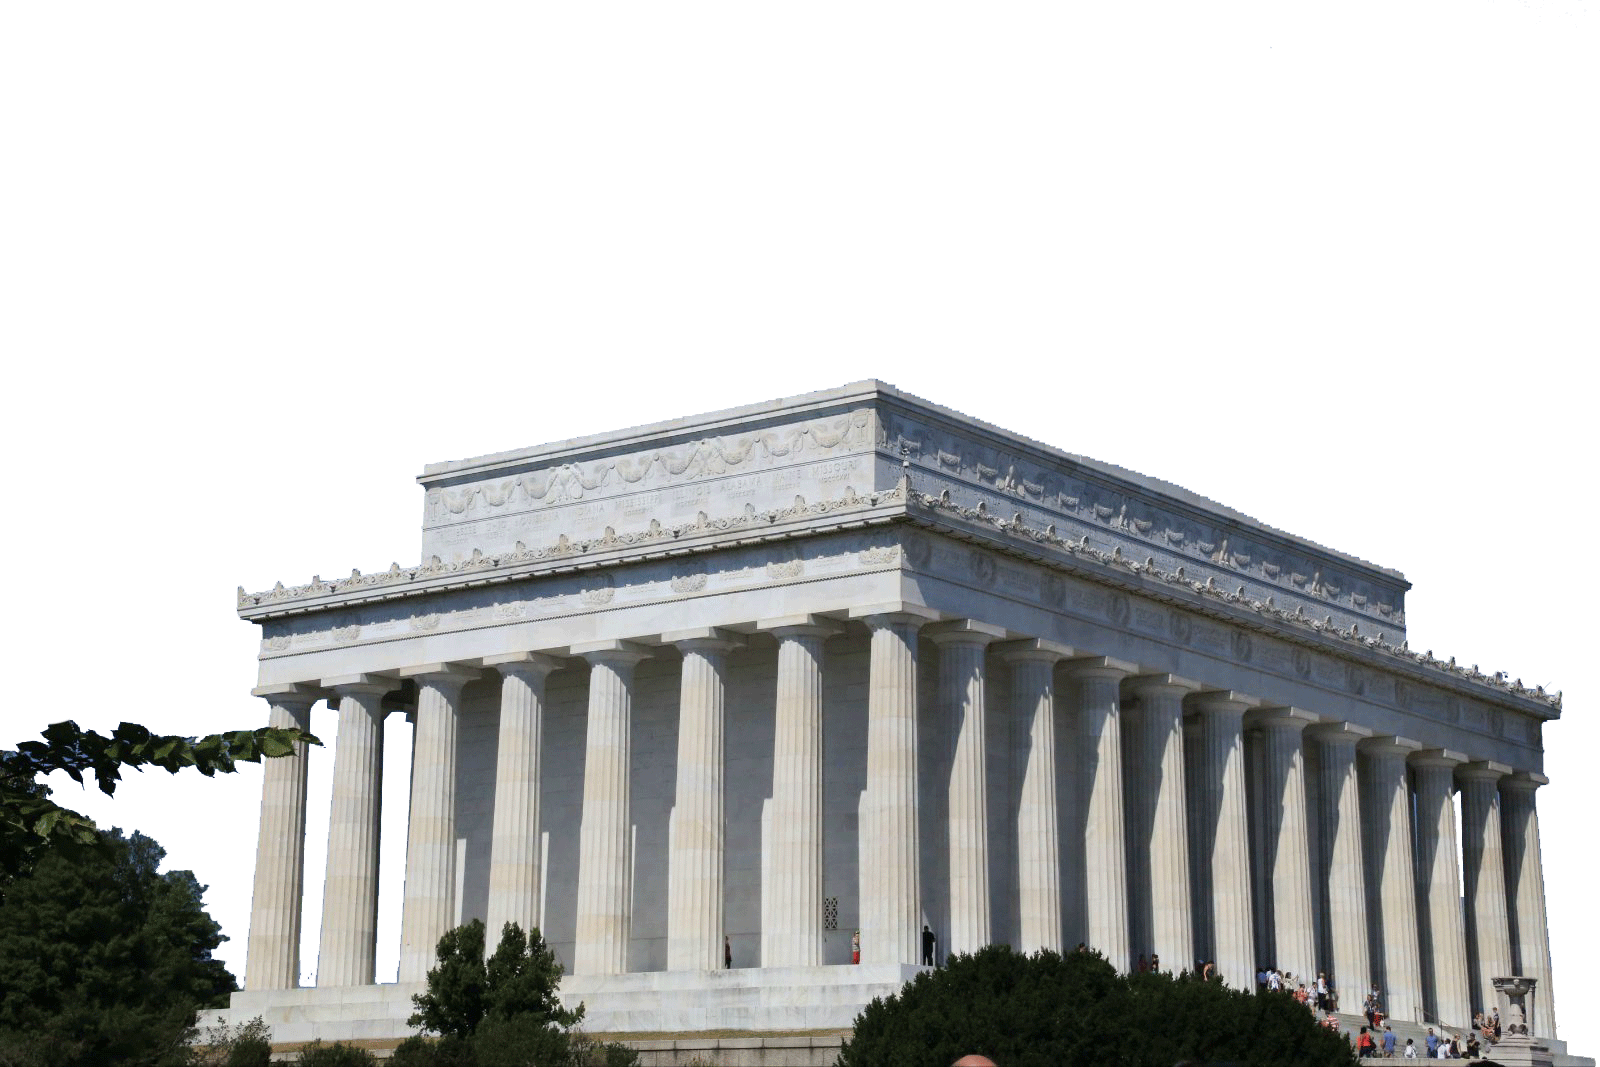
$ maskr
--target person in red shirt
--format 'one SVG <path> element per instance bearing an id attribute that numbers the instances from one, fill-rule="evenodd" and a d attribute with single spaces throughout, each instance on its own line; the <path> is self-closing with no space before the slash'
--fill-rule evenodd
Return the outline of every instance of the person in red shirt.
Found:
<path id="1" fill-rule="evenodd" d="M 1358 1056 L 1365 1058 L 1374 1055 L 1375 1046 L 1367 1027 L 1362 1027 L 1359 1034 L 1356 1047 Z"/>

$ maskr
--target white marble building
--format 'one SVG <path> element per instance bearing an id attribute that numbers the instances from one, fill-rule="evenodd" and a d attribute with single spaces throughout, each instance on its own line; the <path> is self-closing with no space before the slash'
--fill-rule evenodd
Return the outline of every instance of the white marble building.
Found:
<path id="1" fill-rule="evenodd" d="M 1005 941 L 1025 950 L 1093 945 L 1123 969 L 1155 954 L 1172 971 L 1208 959 L 1241 987 L 1266 963 L 1304 976 L 1325 970 L 1352 1012 L 1374 982 L 1395 1018 L 1461 1024 L 1496 999 L 1491 978 L 1516 973 L 1539 979 L 1532 1030 L 1555 1030 L 1536 804 L 1543 724 L 1560 716 L 1560 697 L 1406 650 L 1403 576 L 1263 525 L 1170 484 L 1050 448 L 870 381 L 812 395 L 426 468 L 422 564 L 239 596 L 239 614 L 262 628 L 258 689 L 275 722 L 336 736 L 334 786 L 316 987 L 298 988 L 304 834 L 306 755 L 267 762 L 246 983 L 232 1014 L 266 1014 L 278 1040 L 399 1035 L 441 932 L 473 917 L 540 927 L 567 967 L 564 993 L 587 1003 L 591 1028 L 606 1032 L 843 1028 L 866 1001 L 915 973 L 926 923 L 947 953 Z M 379 797 L 384 736 L 414 728 L 399 984 L 375 985 Z"/>

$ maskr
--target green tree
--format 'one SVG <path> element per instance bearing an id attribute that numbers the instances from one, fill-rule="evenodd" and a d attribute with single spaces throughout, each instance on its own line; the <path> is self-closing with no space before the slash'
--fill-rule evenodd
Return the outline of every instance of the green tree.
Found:
<path id="1" fill-rule="evenodd" d="M 398 1067 L 524 1067 L 533 1062 L 545 1067 L 631 1067 L 638 1055 L 620 1044 L 595 1042 L 573 1028 L 583 1017 L 583 1007 L 565 1009 L 557 994 L 562 968 L 536 928 L 525 935 L 518 924 L 506 923 L 494 953 L 486 959 L 484 922 L 475 920 L 447 932 L 437 945 L 438 965 L 428 972 L 426 992 L 413 996 L 416 1011 L 407 1022 L 427 1033 L 440 1035 L 436 1041 L 414 1036 L 399 1046 L 392 1061 Z"/>
<path id="2" fill-rule="evenodd" d="M 222 1005 L 237 983 L 212 953 L 225 938 L 201 905 L 204 889 L 189 871 L 157 872 L 165 852 L 153 840 L 136 833 L 126 838 L 116 829 L 98 832 L 98 847 L 43 852 L 31 872 L 12 883 L 0 915 L 0 1065 L 70 1067 L 81 1064 L 174 1065 L 190 1062 L 188 1040 L 198 1008 Z"/>
<path id="3" fill-rule="evenodd" d="M 1343 1036 L 1318 1027 L 1312 1013 L 1289 997 L 1246 994 L 1188 975 L 1121 975 L 1095 953 L 1019 955 L 1007 946 L 991 946 L 971 955 L 957 955 L 942 970 L 921 974 L 895 995 L 874 1000 L 856 1019 L 854 1031 L 837 1058 L 838 1067 L 942 1067 L 969 1053 L 980 1053 L 1008 1067 L 1075 1067 L 1079 1065 L 1170 1065 L 1184 1060 L 1261 1066 L 1293 1063 L 1307 1067 L 1348 1067 L 1357 1061 Z"/>
<path id="4" fill-rule="evenodd" d="M 221 733 L 199 738 L 154 734 L 139 724 L 124 722 L 109 736 L 81 729 L 74 721 L 51 724 L 42 733 L 43 741 L 24 741 L 14 750 L 0 751 L 0 896 L 13 880 L 26 874 L 41 851 L 51 847 L 93 847 L 99 840 L 93 821 L 54 802 L 41 778 L 55 771 L 63 771 L 81 785 L 90 776 L 105 795 L 113 795 L 123 768 L 153 766 L 173 773 L 190 766 L 207 776 L 235 771 L 238 763 L 289 755 L 295 743 L 321 744 L 316 737 L 298 730 L 269 727 Z"/>
<path id="5" fill-rule="evenodd" d="M 438 965 L 427 973 L 427 991 L 412 997 L 416 1011 L 408 1020 L 409 1025 L 444 1036 L 471 1038 L 485 1019 L 521 1019 L 540 1026 L 566 1030 L 582 1018 L 582 1007 L 572 1012 L 561 1006 L 556 990 L 563 970 L 537 929 L 526 936 L 517 923 L 506 923 L 494 955 L 485 960 L 485 923 L 476 919 L 444 933 L 437 947 Z"/>

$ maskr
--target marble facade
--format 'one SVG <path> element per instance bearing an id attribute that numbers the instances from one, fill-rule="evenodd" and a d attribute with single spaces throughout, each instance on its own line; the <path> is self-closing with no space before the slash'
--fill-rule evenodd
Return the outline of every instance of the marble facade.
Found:
<path id="1" fill-rule="evenodd" d="M 1025 439 L 871 381 L 813 395 L 425 468 L 422 564 L 239 595 L 238 614 L 262 628 L 258 687 L 274 724 L 338 728 L 316 986 L 297 987 L 306 824 L 305 754 L 267 762 L 246 979 L 233 1014 L 265 1014 L 279 1039 L 398 1036 L 441 932 L 472 917 L 539 927 L 565 964 L 564 995 L 587 1002 L 590 1026 L 603 1032 L 845 1028 L 862 1005 L 917 972 L 924 923 L 938 933 L 942 954 L 1004 941 L 1026 950 L 1093 945 L 1121 969 L 1158 954 L 1165 970 L 1214 959 L 1224 980 L 1247 988 L 1263 963 L 1308 976 L 1325 970 L 1350 1011 L 1375 982 L 1395 1018 L 1459 1025 L 1496 1000 L 1495 977 L 1537 978 L 1531 1033 L 1555 1034 L 1537 814 L 1544 723 L 1560 716 L 1560 696 L 1407 649 L 1404 576 L 1271 528 L 1177 487 Z M 398 983 L 378 983 L 375 968 L 381 766 L 386 731 L 414 730 Z M 722 969 L 725 936 L 737 966 Z"/>

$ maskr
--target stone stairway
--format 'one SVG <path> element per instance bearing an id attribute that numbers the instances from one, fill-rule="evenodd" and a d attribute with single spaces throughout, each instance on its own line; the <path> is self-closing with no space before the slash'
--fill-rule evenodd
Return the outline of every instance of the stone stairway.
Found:
<path id="1" fill-rule="evenodd" d="M 1408 1037 L 1417 1045 L 1419 1058 L 1425 1056 L 1427 1032 L 1430 1024 L 1402 1020 L 1390 1019 L 1385 1021 L 1396 1035 L 1395 1059 L 1401 1058 Z M 1555 1067 L 1595 1067 L 1595 1061 L 1587 1057 L 1574 1056 L 1567 1054 L 1565 1041 L 1541 1038 L 1541 1042 L 1549 1046 L 1554 1059 Z M 1343 1032 L 1353 1041 L 1367 1021 L 1363 1015 L 1351 1013 L 1335 1013 Z M 1433 1025 L 1435 1033 L 1459 1033 L 1465 1039 L 1467 1030 Z M 1372 1065 L 1394 1062 L 1381 1057 L 1363 1058 L 1362 1063 Z M 1493 1059 L 1492 1046 L 1480 1048 L 1480 1059 Z M 1375 1034 L 1375 1040 L 1381 1039 Z"/>

